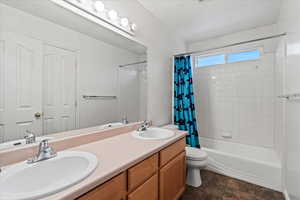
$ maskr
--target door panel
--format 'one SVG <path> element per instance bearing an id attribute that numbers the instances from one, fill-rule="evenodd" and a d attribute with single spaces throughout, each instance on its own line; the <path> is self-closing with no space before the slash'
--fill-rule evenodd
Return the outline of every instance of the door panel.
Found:
<path id="1" fill-rule="evenodd" d="M 3 41 L 0 45 L 0 51 L 2 55 L 2 65 L 2 71 L 0 75 L 5 73 L 1 78 L 0 88 L 3 94 L 2 99 L 0 102 L 0 112 L 2 112 L 4 131 L 4 141 L 12 140 L 16 139 L 23 138 L 27 130 L 33 131 L 37 135 L 42 135 L 42 120 L 39 118 L 35 118 L 34 114 L 37 112 L 41 112 L 42 108 L 42 99 L 41 92 L 42 88 L 41 83 L 41 79 L 42 75 L 41 71 L 42 63 L 42 44 L 40 41 L 24 36 L 11 33 L 2 33 L 0 36 L 0 41 Z M 6 47 L 2 47 L 4 43 Z"/>
<path id="2" fill-rule="evenodd" d="M 43 48 L 45 49 L 44 60 L 44 83 L 43 96 L 44 100 L 43 104 L 44 114 L 44 134 L 47 134 L 64 131 L 71 130 L 76 128 L 76 110 L 75 106 L 76 96 L 76 53 L 55 47 L 47 45 Z"/>
<path id="3" fill-rule="evenodd" d="M 41 80 L 42 72 L 41 74 L 42 58 L 42 43 L 39 41 L 24 37 L 23 36 L 15 35 L 13 47 L 16 51 L 16 61 L 15 59 L 16 67 L 16 93 L 15 97 L 17 98 L 16 107 L 16 121 L 18 137 L 23 137 L 27 130 L 31 130 L 38 135 L 42 135 L 42 120 L 34 117 L 35 112 L 41 112 L 42 108 L 41 107 L 42 98 L 41 94 L 42 84 Z"/>

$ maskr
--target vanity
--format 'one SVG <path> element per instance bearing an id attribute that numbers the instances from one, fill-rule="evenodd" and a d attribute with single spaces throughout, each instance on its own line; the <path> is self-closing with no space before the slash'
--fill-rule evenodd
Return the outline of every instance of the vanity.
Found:
<path id="1" fill-rule="evenodd" d="M 45 167 L 49 162 L 58 163 L 55 159 L 58 160 L 65 156 L 77 157 L 85 153 L 93 156 L 90 160 L 95 163 L 95 158 L 98 164 L 87 177 L 67 187 L 32 199 L 53 200 L 94 200 L 98 199 L 105 200 L 178 200 L 185 190 L 186 166 L 185 148 L 186 144 L 185 139 L 186 132 L 180 131 L 174 131 L 152 127 L 147 130 L 147 132 L 140 135 L 141 138 L 135 137 L 137 127 L 142 123 L 134 123 L 126 126 L 75 136 L 61 140 L 53 141 L 50 144 L 58 154 L 56 158 L 51 159 L 37 163 L 36 168 L 40 164 L 44 167 L 39 169 L 46 172 L 43 176 L 32 177 L 30 185 L 33 185 L 33 189 L 28 189 L 27 195 L 40 183 L 40 178 L 48 180 L 47 184 L 55 184 L 56 180 L 52 176 L 62 178 L 64 181 L 66 175 L 78 170 L 77 164 L 72 162 L 62 167 L 58 166 L 52 169 Z M 29 158 L 38 151 L 34 146 L 4 153 L 0 155 L 5 160 L 12 155 L 19 155 L 20 161 Z M 3 169 L 3 172 L 8 171 L 11 166 L 25 162 L 26 161 L 12 163 Z M 22 194 L 12 185 L 8 191 L 16 190 L 12 194 L 17 195 Z M 168 138 L 160 139 L 152 139 L 158 135 L 162 134 L 160 137 L 168 135 Z M 40 192 L 44 189 L 41 186 L 39 190 L 35 192 Z M 17 182 L 27 182 L 21 179 Z M 34 154 L 28 154 L 28 152 L 34 152 Z M 68 169 L 68 173 L 63 173 Z M 29 172 L 33 170 L 29 168 Z"/>
<path id="2" fill-rule="evenodd" d="M 90 200 L 94 199 L 109 200 L 126 200 L 124 199 L 133 200 L 173 200 L 177 199 L 181 196 L 185 189 L 186 164 L 185 163 L 185 139 L 183 138 L 170 145 L 157 153 L 154 154 L 115 177 L 78 198 L 78 200 Z"/>

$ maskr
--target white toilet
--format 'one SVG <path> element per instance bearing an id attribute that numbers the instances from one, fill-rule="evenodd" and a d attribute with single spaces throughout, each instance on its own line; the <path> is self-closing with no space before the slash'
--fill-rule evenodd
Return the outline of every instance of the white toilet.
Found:
<path id="1" fill-rule="evenodd" d="M 202 169 L 206 167 L 207 165 L 207 160 L 208 156 L 206 152 L 203 150 L 196 148 L 190 147 L 186 147 L 186 155 L 187 171 L 187 175 L 186 184 L 194 187 L 198 187 L 201 186 L 202 182 L 200 173 L 200 169 Z"/>
<path id="2" fill-rule="evenodd" d="M 186 157 L 187 171 L 187 175 L 186 184 L 194 187 L 198 187 L 201 186 L 202 182 L 200 173 L 200 169 L 202 169 L 206 167 L 207 166 L 207 162 L 208 154 L 203 150 L 196 148 L 190 147 L 186 147 Z M 170 124 L 163 127 L 164 128 L 170 129 L 174 129 L 178 130 L 178 128 L 176 125 Z"/>

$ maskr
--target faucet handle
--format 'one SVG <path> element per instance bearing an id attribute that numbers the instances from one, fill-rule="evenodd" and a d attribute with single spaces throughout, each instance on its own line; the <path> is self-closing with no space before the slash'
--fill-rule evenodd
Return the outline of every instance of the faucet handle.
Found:
<path id="1" fill-rule="evenodd" d="M 147 127 L 151 126 L 150 125 L 150 122 L 146 120 L 144 120 L 143 125 Z"/>
<path id="2" fill-rule="evenodd" d="M 26 130 L 27 135 L 24 136 L 24 138 L 26 142 L 26 144 L 29 144 L 37 142 L 36 141 L 36 137 L 34 133 L 28 130 Z"/>
<path id="3" fill-rule="evenodd" d="M 40 149 L 44 149 L 48 147 L 49 147 L 49 139 L 45 139 L 41 141 L 39 145 Z"/>
<path id="4" fill-rule="evenodd" d="M 122 123 L 124 124 L 128 124 L 129 123 L 127 119 L 127 116 L 125 114 L 122 119 Z"/>

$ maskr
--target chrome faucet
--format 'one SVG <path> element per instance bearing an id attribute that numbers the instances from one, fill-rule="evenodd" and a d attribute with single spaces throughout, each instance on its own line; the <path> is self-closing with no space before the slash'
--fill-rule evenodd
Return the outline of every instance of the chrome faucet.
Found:
<path id="1" fill-rule="evenodd" d="M 140 126 L 137 130 L 139 132 L 143 132 L 147 130 L 149 128 L 150 124 L 149 122 L 145 120 Z"/>
<path id="2" fill-rule="evenodd" d="M 26 130 L 27 136 L 26 134 L 24 138 L 26 142 L 26 144 L 31 144 L 36 142 L 36 137 L 34 133 L 28 130 Z"/>
<path id="3" fill-rule="evenodd" d="M 53 151 L 53 148 L 49 146 L 49 140 L 47 139 L 43 140 L 42 140 L 39 145 L 39 150 L 38 154 L 34 157 L 28 160 L 27 161 L 28 164 L 31 164 L 45 160 L 53 158 L 57 156 L 57 153 Z"/>
<path id="4" fill-rule="evenodd" d="M 129 123 L 127 119 L 127 118 L 126 114 L 124 117 L 123 115 L 122 122 L 124 124 L 128 124 Z"/>

